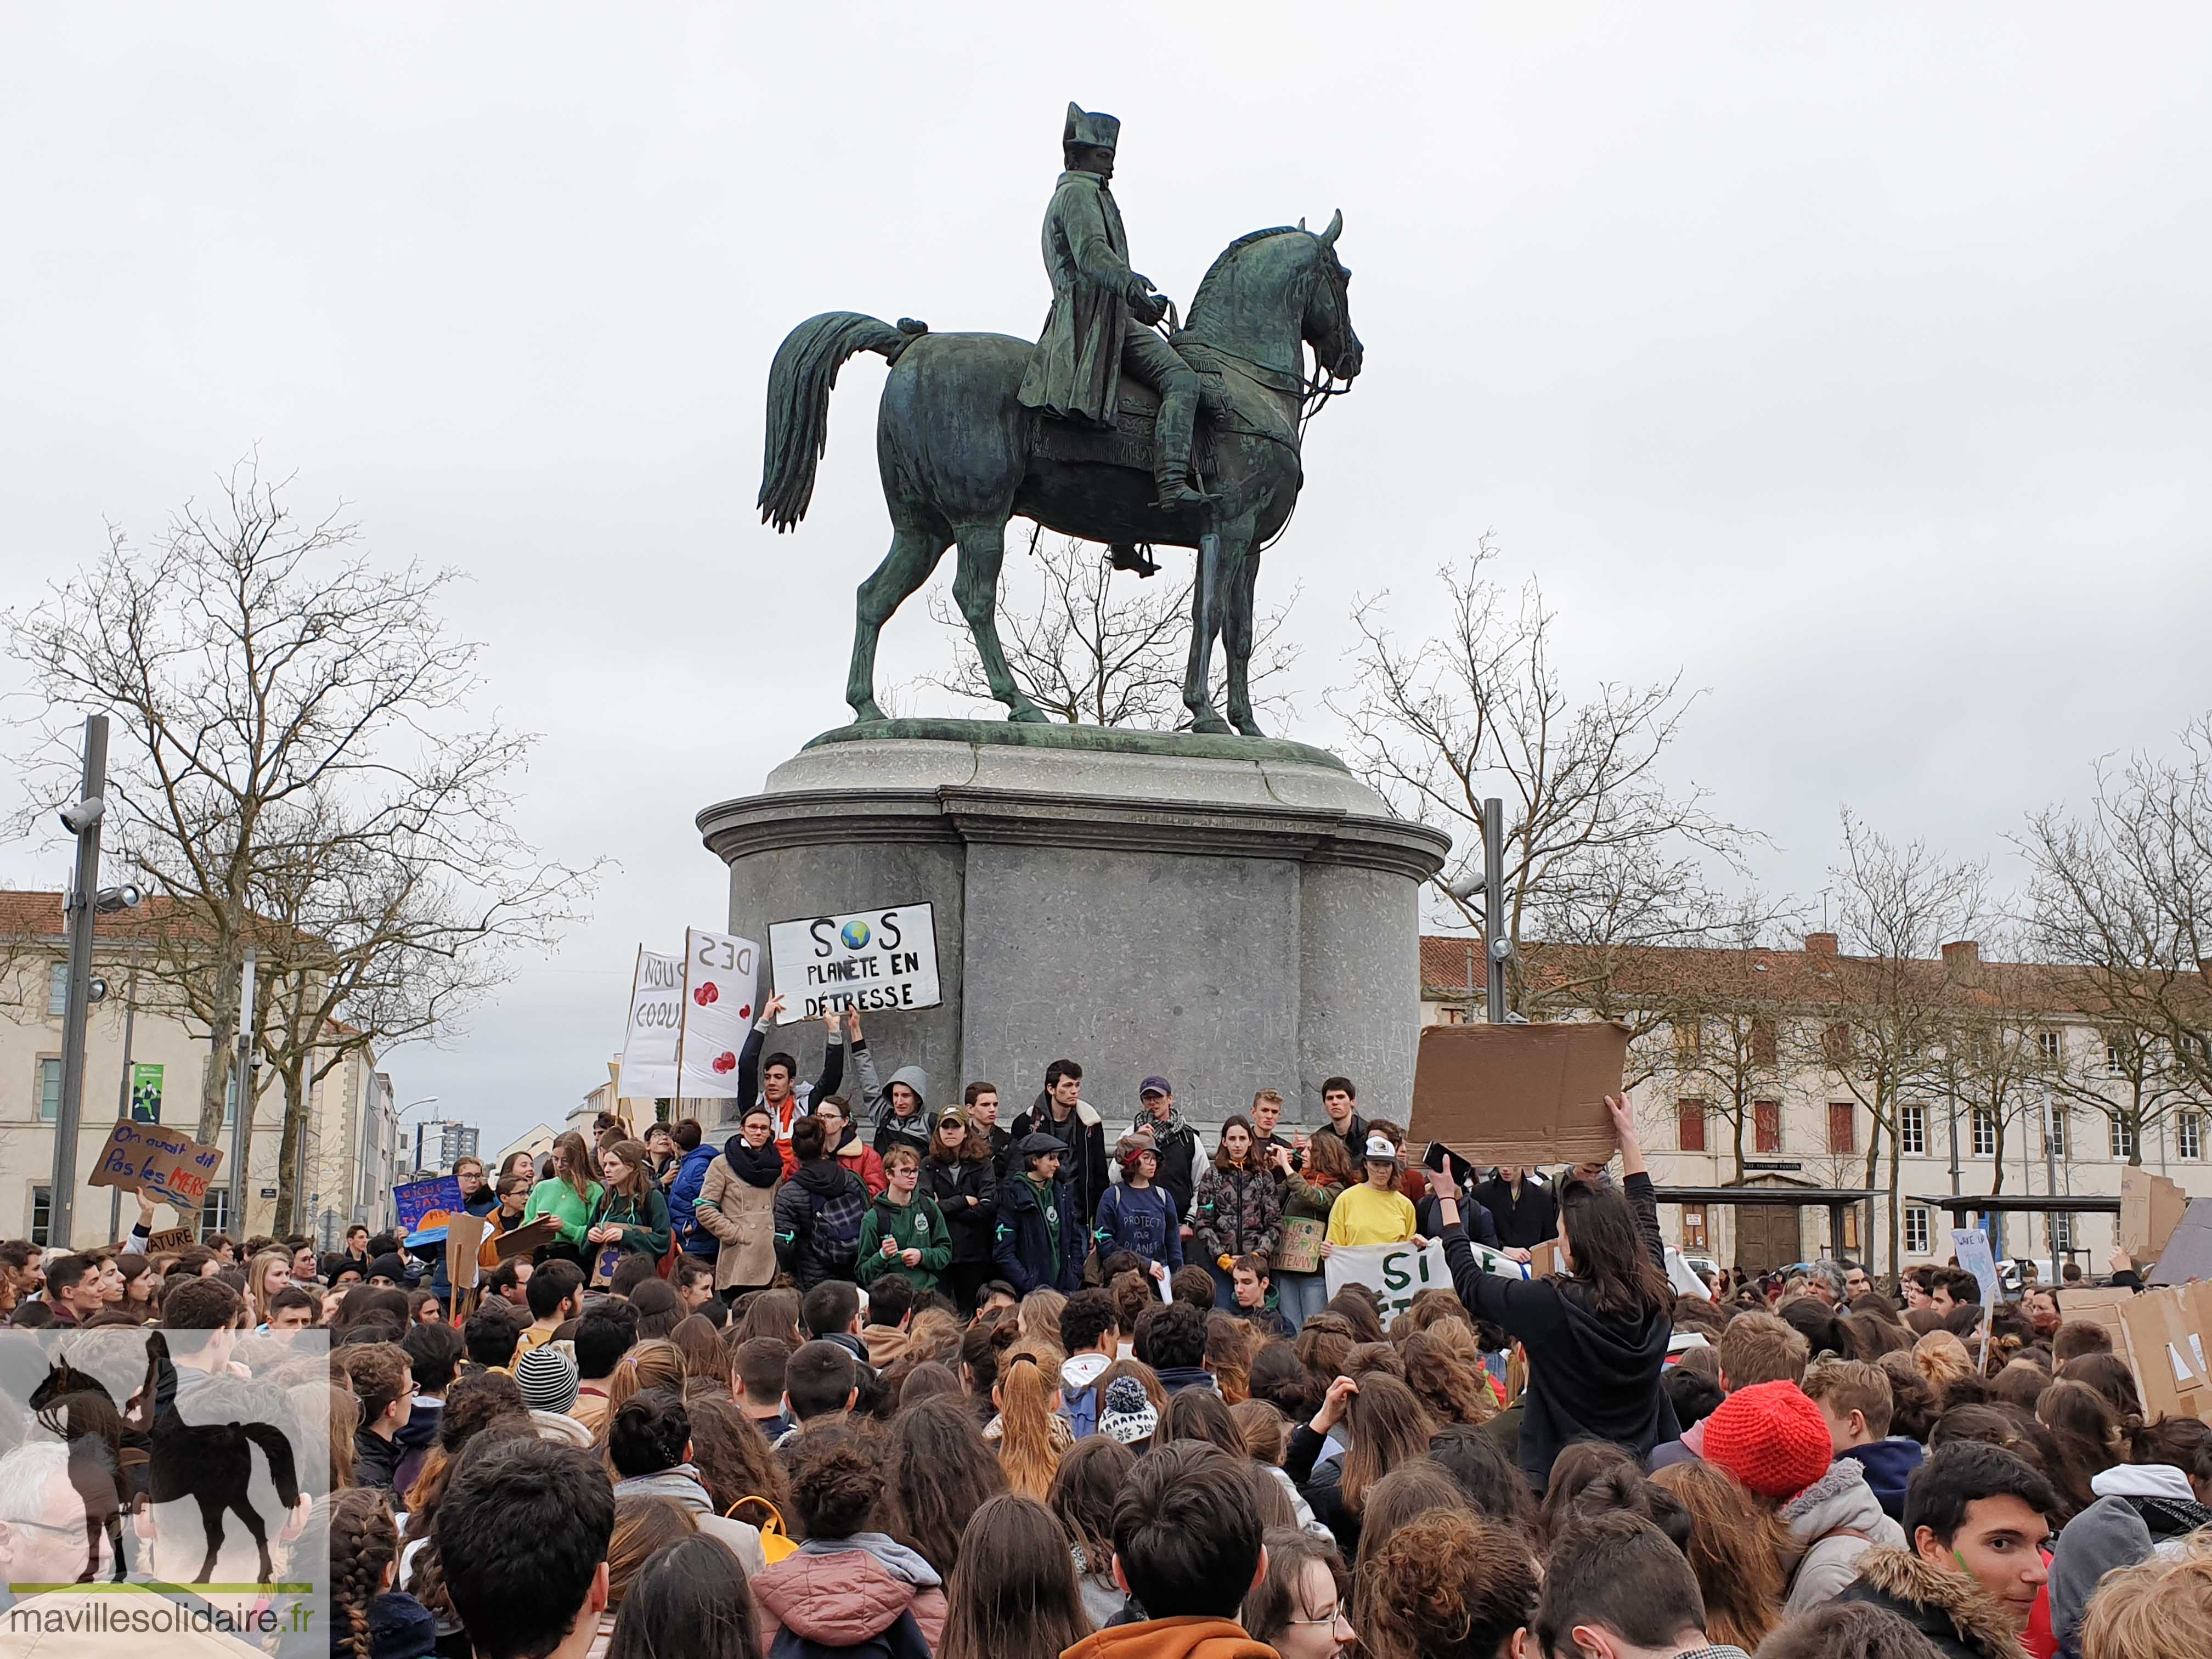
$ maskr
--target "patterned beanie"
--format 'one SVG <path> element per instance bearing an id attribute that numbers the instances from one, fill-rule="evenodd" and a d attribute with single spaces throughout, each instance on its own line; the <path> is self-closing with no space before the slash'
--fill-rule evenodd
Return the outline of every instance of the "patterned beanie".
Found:
<path id="1" fill-rule="evenodd" d="M 1098 1431 L 1125 1445 L 1150 1439 L 1158 1426 L 1158 1413 L 1141 1382 L 1136 1377 L 1126 1376 L 1114 1379 L 1104 1393 L 1097 1422 Z"/>
<path id="2" fill-rule="evenodd" d="M 513 1375 L 527 1406 L 532 1409 L 560 1413 L 568 1412 L 577 1398 L 580 1382 L 577 1362 L 559 1347 L 549 1342 L 532 1348 L 520 1358 Z"/>
<path id="3" fill-rule="evenodd" d="M 1705 1420 L 1703 1449 L 1705 1459 L 1730 1474 L 1751 1492 L 1770 1498 L 1787 1500 L 1812 1485 L 1826 1472 L 1833 1455 L 1828 1424 L 1817 1406 L 1793 1382 L 1778 1381 L 1748 1386 L 1731 1393 Z"/>

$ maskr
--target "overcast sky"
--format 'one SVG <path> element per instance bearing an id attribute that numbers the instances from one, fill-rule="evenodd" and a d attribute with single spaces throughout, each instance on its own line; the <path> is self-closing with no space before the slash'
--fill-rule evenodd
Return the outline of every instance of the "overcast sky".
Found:
<path id="1" fill-rule="evenodd" d="M 1353 596 L 1387 588 L 1401 625 L 1418 630 L 1437 568 L 1492 532 L 1508 580 L 1541 576 L 1573 684 L 1672 673 L 1706 689 L 1674 772 L 1775 840 L 1759 877 L 1818 902 L 1844 803 L 1889 834 L 1995 858 L 2025 811 L 2079 790 L 2096 755 L 2159 743 L 2207 704 L 2210 193 L 2212 21 L 2201 8 L 1592 9 L 1441 6 L 957 7 L 332 9 L 231 4 L 210 8 L 15 8 L 0 30 L 0 605 L 19 608 L 100 546 L 106 519 L 143 538 L 252 447 L 308 512 L 344 500 L 379 556 L 462 568 L 453 628 L 484 643 L 485 707 L 544 736 L 520 806 L 526 830 L 557 857 L 618 859 L 592 919 L 446 1045 L 388 1057 L 402 1100 L 432 1094 L 493 1141 L 569 1109 L 617 1045 L 632 950 L 723 919 L 725 882 L 691 820 L 842 720 L 853 591 L 888 539 L 871 440 L 881 362 L 864 357 L 842 376 L 811 516 L 779 539 L 755 515 L 767 362 L 790 326 L 825 308 L 1027 334 L 1047 308 L 1036 239 L 1069 98 L 1124 120 L 1117 180 L 1137 266 L 1180 302 L 1234 235 L 1340 208 L 1366 373 L 1312 428 L 1300 514 L 1266 565 L 1263 597 L 1297 586 L 1304 738 L 1335 740 L 1318 692 L 1341 678 Z M 886 636 L 885 684 L 950 661 L 918 599 Z M 0 848 L 0 880 L 58 887 L 67 854 L 28 842 Z"/>

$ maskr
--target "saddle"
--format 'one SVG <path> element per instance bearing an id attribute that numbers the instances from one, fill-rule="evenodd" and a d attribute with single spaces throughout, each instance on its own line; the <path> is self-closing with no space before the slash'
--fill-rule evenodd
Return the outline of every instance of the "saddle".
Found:
<path id="1" fill-rule="evenodd" d="M 1118 466 L 1151 474 L 1154 461 L 1154 432 L 1161 398 L 1153 389 L 1125 373 L 1120 382 L 1115 423 L 1109 428 L 1041 413 L 1034 425 L 1030 453 L 1037 457 L 1066 462 Z M 1270 440 L 1298 452 L 1297 434 L 1252 378 L 1200 347 L 1185 347 L 1186 356 L 1201 380 L 1200 404 L 1194 436 L 1193 468 L 1202 477 L 1218 476 L 1218 453 L 1223 439 L 1245 435 Z"/>

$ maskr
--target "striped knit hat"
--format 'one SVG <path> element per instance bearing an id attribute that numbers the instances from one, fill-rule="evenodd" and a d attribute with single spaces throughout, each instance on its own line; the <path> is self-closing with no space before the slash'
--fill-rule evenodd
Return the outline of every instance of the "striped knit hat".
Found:
<path id="1" fill-rule="evenodd" d="M 520 1357 L 514 1368 L 514 1380 L 530 1408 L 554 1413 L 567 1413 L 577 1399 L 580 1378 L 576 1361 L 559 1347 L 549 1342 L 532 1348 Z"/>

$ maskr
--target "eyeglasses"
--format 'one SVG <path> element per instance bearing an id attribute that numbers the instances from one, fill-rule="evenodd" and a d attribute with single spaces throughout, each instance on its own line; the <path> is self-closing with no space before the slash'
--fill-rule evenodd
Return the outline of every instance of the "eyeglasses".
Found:
<path id="1" fill-rule="evenodd" d="M 1301 1626 L 1330 1627 L 1340 1622 L 1349 1623 L 1340 1604 L 1322 1616 L 1315 1618 L 1293 1618 L 1285 1621 L 1289 1625 Z"/>

